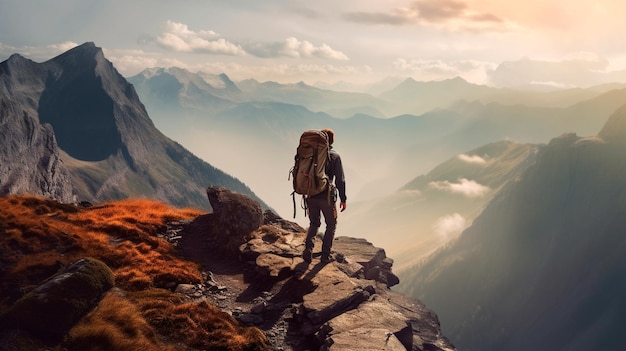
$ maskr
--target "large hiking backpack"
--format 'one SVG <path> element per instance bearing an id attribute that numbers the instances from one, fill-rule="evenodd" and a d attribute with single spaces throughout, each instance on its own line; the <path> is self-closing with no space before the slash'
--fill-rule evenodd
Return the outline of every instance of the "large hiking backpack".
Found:
<path id="1" fill-rule="evenodd" d="M 328 136 L 325 132 L 316 130 L 307 130 L 301 135 L 300 140 L 295 157 L 295 163 L 289 174 L 293 177 L 293 188 L 294 206 L 295 204 L 295 193 L 300 194 L 306 197 L 316 195 L 328 189 L 329 181 L 326 172 L 326 165 L 330 157 L 330 149 L 328 140 Z M 295 216 L 295 205 L 294 207 L 294 218 Z"/>

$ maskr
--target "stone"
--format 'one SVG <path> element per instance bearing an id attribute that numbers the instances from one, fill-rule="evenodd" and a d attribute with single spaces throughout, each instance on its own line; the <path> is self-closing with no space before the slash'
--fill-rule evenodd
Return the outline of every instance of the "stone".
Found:
<path id="1" fill-rule="evenodd" d="M 230 252 L 238 253 L 239 246 L 245 243 L 249 234 L 259 228 L 263 222 L 263 213 L 260 205 L 249 197 L 229 190 L 222 187 L 208 187 L 207 194 L 210 203 L 213 209 L 212 217 L 216 224 L 217 229 L 210 233 L 211 239 L 225 251 Z"/>
<path id="2" fill-rule="evenodd" d="M 238 316 L 237 319 L 243 323 L 247 325 L 259 325 L 263 323 L 264 319 L 260 316 L 257 314 L 247 313 L 245 313 Z"/>
<path id="3" fill-rule="evenodd" d="M 273 225 L 284 230 L 296 233 L 304 233 L 307 231 L 298 224 L 294 222 L 289 221 L 282 218 L 272 211 L 267 209 L 264 213 L 264 224 Z"/>
<path id="4" fill-rule="evenodd" d="M 436 314 L 425 306 L 422 302 L 388 289 L 378 289 L 377 293 L 391 304 L 397 307 L 397 310 L 401 312 L 406 318 L 411 328 L 412 334 L 412 350 L 421 350 L 444 351 L 456 350 L 455 346 L 445 337 L 441 333 L 441 328 L 439 320 Z"/>
<path id="5" fill-rule="evenodd" d="M 264 302 L 259 303 L 251 308 L 250 312 L 254 314 L 260 314 L 264 312 L 267 307 L 267 302 L 263 301 Z"/>
<path id="6" fill-rule="evenodd" d="M 315 286 L 315 290 L 303 296 L 303 301 L 302 306 L 304 315 L 313 326 L 318 326 L 338 315 L 357 306 L 362 302 L 368 299 L 371 290 L 372 282 L 361 280 L 355 281 L 351 279 L 331 264 L 327 264 L 311 279 L 311 283 Z"/>
<path id="7" fill-rule="evenodd" d="M 37 335 L 41 335 L 46 341 L 57 342 L 84 316 L 100 301 L 104 294 L 114 286 L 114 276 L 110 268 L 102 262 L 93 258 L 83 258 L 66 267 L 63 271 L 54 275 L 17 301 L 7 312 L 4 323 L 9 323 L 18 328 L 33 332 Z"/>
<path id="8" fill-rule="evenodd" d="M 411 349 L 412 343 L 412 330 L 410 326 L 410 319 L 402 313 L 398 307 L 380 295 L 374 294 L 371 299 L 363 303 L 353 310 L 346 312 L 334 318 L 325 324 L 321 329 L 321 334 L 334 339 L 340 338 L 340 334 L 352 334 L 357 330 L 364 329 L 381 330 L 393 334 L 396 340 L 401 337 L 405 349 Z M 372 333 L 363 335 L 359 340 L 361 343 L 365 339 L 371 339 L 366 342 L 367 344 L 382 345 L 385 339 L 382 335 Z M 357 349 L 365 349 L 360 347 Z"/>
<path id="9" fill-rule="evenodd" d="M 363 272 L 365 279 L 370 279 L 382 282 L 391 287 L 399 283 L 399 278 L 391 271 L 393 263 L 393 259 L 387 258 L 384 250 L 376 247 L 364 239 L 360 238 L 342 237 L 337 237 L 333 243 L 333 250 L 339 252 L 344 256 L 346 261 L 357 263 L 363 267 Z"/>
<path id="10" fill-rule="evenodd" d="M 186 295 L 191 295 L 197 291 L 197 289 L 195 285 L 191 284 L 178 284 L 174 292 Z"/>
<path id="11" fill-rule="evenodd" d="M 263 254 L 258 256 L 256 260 L 256 269 L 262 276 L 275 278 L 284 276 L 290 274 L 294 267 L 294 259 L 273 254 Z"/>
<path id="12" fill-rule="evenodd" d="M 354 351 L 352 350 L 367 351 L 381 350 L 390 351 L 407 351 L 405 347 L 395 336 L 384 329 L 374 329 L 365 327 L 356 328 L 346 332 L 330 336 L 326 339 L 320 350 L 329 351 Z"/>
<path id="13" fill-rule="evenodd" d="M 247 261 L 255 260 L 260 254 L 273 254 L 285 257 L 300 257 L 304 248 L 305 235 L 301 233 L 296 233 L 272 226 L 263 225 L 256 231 L 252 233 L 248 241 L 240 247 L 240 253 L 242 260 Z"/>

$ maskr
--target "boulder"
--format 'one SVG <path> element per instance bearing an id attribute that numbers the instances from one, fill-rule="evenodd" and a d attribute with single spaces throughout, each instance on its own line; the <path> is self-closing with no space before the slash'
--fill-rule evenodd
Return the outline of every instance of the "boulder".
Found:
<path id="1" fill-rule="evenodd" d="M 84 316 L 97 304 L 106 292 L 114 286 L 114 278 L 113 273 L 109 267 L 101 261 L 91 258 L 83 258 L 68 266 L 62 271 L 49 278 L 40 285 L 20 299 L 8 310 L 2 323 L 7 323 L 14 327 L 33 332 L 50 342 L 57 342 Z"/>
<path id="2" fill-rule="evenodd" d="M 258 203 L 247 196 L 234 192 L 222 187 L 209 187 L 207 190 L 207 195 L 213 210 L 213 214 L 218 227 L 218 233 L 214 233 L 217 240 L 223 244 L 226 249 L 236 252 L 240 245 L 244 244 L 248 235 L 260 227 L 264 220 L 263 212 L 261 207 Z"/>

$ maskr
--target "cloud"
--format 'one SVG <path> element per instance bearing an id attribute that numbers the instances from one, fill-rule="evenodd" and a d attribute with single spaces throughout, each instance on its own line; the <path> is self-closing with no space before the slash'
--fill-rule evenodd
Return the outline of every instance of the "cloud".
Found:
<path id="1" fill-rule="evenodd" d="M 427 0 L 423 1 L 414 1 L 406 11 L 408 16 L 420 17 L 423 20 L 430 22 L 442 22 L 451 19 L 460 18 L 464 16 L 468 6 L 463 2 L 452 0 Z"/>
<path id="2" fill-rule="evenodd" d="M 435 234 L 439 236 L 443 239 L 448 239 L 452 236 L 455 236 L 459 234 L 466 228 L 468 224 L 466 219 L 461 215 L 457 213 L 452 214 L 443 216 L 437 219 L 435 223 L 432 226 L 433 231 L 434 229 Z"/>
<path id="3" fill-rule="evenodd" d="M 306 40 L 301 41 L 294 37 L 290 37 L 281 42 L 265 43 L 254 43 L 244 44 L 246 51 L 250 54 L 259 57 L 264 57 L 268 58 L 273 57 L 311 58 L 318 58 L 342 61 L 346 61 L 350 59 L 343 53 L 333 49 L 325 43 L 321 45 L 317 46 Z"/>
<path id="4" fill-rule="evenodd" d="M 142 71 L 147 68 L 156 67 L 172 67 L 189 68 L 189 64 L 178 59 L 154 53 L 146 52 L 142 50 L 112 49 L 103 49 L 105 54 L 106 58 L 112 62 L 117 70 L 124 76 L 129 77 L 134 75 Z"/>
<path id="5" fill-rule="evenodd" d="M 6 59 L 13 54 L 18 53 L 23 56 L 38 62 L 45 61 L 79 45 L 76 42 L 66 41 L 65 42 L 42 46 L 24 46 L 18 47 L 0 43 L 0 60 Z"/>
<path id="6" fill-rule="evenodd" d="M 414 0 L 406 7 L 395 8 L 389 12 L 349 12 L 344 14 L 342 18 L 356 23 L 369 24 L 395 25 L 395 26 L 415 24 L 428 25 L 444 25 L 454 29 L 468 29 L 499 30 L 506 29 L 511 26 L 511 23 L 493 14 L 473 10 L 468 7 L 467 3 L 455 0 Z"/>
<path id="7" fill-rule="evenodd" d="M 375 13 L 361 12 L 351 12 L 343 15 L 343 19 L 344 18 L 352 22 L 363 24 L 372 24 L 399 25 L 403 25 L 412 23 L 413 21 L 409 18 L 400 14 Z"/>
<path id="8" fill-rule="evenodd" d="M 295 58 L 316 58 L 343 61 L 349 60 L 346 54 L 332 48 L 326 44 L 317 45 L 305 40 L 300 40 L 294 37 L 289 37 L 280 42 L 253 42 L 237 44 L 223 38 L 217 33 L 211 30 L 203 31 L 191 31 L 187 25 L 167 20 L 163 32 L 156 37 L 155 42 L 161 47 L 169 51 L 180 52 L 202 53 L 241 56 L 247 54 L 262 58 L 288 57 Z"/>
<path id="9" fill-rule="evenodd" d="M 478 164 L 483 165 L 487 163 L 486 159 L 477 155 L 473 155 L 459 154 L 457 157 L 461 160 L 468 163 L 474 164 Z"/>
<path id="10" fill-rule="evenodd" d="M 498 86 L 521 86 L 529 84 L 540 84 L 561 87 L 571 87 L 576 86 L 583 87 L 600 84 L 611 81 L 625 81 L 626 71 L 611 71 L 611 66 L 607 59 L 592 54 L 582 55 L 564 60 L 539 60 L 526 58 L 519 60 L 500 63 L 494 70 L 487 71 L 489 83 Z"/>
<path id="11" fill-rule="evenodd" d="M 452 183 L 448 181 L 437 181 L 429 183 L 429 187 L 436 189 L 445 191 L 456 194 L 461 194 L 467 197 L 481 197 L 485 195 L 490 189 L 490 188 L 480 184 L 472 180 L 469 180 L 465 178 L 461 178 L 458 183 Z"/>
<path id="12" fill-rule="evenodd" d="M 187 25 L 167 20 L 164 30 L 156 39 L 156 43 L 164 49 L 179 52 L 191 52 L 230 55 L 242 55 L 246 52 L 239 46 L 219 37 L 217 33 L 213 31 L 193 31 L 189 29 Z"/>

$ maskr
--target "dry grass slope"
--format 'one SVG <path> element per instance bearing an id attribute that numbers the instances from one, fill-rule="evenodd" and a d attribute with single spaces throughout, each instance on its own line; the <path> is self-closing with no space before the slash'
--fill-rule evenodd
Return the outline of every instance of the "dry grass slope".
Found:
<path id="1" fill-rule="evenodd" d="M 64 266 L 84 257 L 94 257 L 106 263 L 114 272 L 116 288 L 107 294 L 100 304 L 76 325 L 62 344 L 56 346 L 61 350 L 130 350 L 147 349 L 154 350 L 201 349 L 224 350 L 262 350 L 266 344 L 265 336 L 256 328 L 243 327 L 229 315 L 209 304 L 184 302 L 183 297 L 166 289 L 174 283 L 198 283 L 203 281 L 200 266 L 181 257 L 171 244 L 156 235 L 166 230 L 166 222 L 195 218 L 202 213 L 198 210 L 172 208 L 162 203 L 149 200 L 130 200 L 108 203 L 88 208 L 79 208 L 31 196 L 13 196 L 0 199 L 0 263 L 0 314 L 19 298 Z"/>

